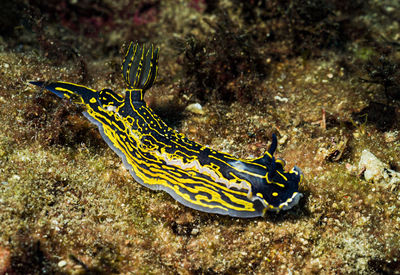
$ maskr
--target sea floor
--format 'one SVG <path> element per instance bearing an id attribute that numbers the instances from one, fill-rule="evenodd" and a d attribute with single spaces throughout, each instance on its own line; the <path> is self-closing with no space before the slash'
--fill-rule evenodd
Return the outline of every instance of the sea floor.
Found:
<path id="1" fill-rule="evenodd" d="M 233 0 L 220 1 L 217 8 L 207 1 L 171 1 L 171 6 L 153 1 L 124 2 L 119 5 L 104 0 L 95 6 L 66 0 L 62 9 L 55 5 L 38 5 L 15 2 L 25 7 L 22 13 L 28 22 L 15 22 L 11 32 L 2 29 L 0 47 L 0 274 L 312 274 L 400 274 L 400 100 L 400 36 L 399 7 L 396 1 L 371 1 L 352 10 L 336 3 L 327 19 L 318 18 L 313 7 L 322 1 L 289 1 L 293 5 L 287 8 L 302 27 L 301 31 L 270 14 L 279 11 L 278 6 L 260 1 L 245 5 Z M 264 218 L 242 219 L 199 212 L 179 204 L 166 193 L 149 190 L 135 182 L 118 157 L 102 139 L 96 128 L 81 114 L 82 108 L 27 83 L 33 80 L 75 82 L 98 90 L 106 87 L 123 94 L 124 83 L 119 71 L 123 56 L 130 40 L 153 43 L 161 47 L 158 80 L 145 97 L 146 102 L 172 127 L 197 142 L 242 158 L 257 158 L 268 149 L 272 133 L 277 134 L 279 142 L 277 156 L 286 160 L 288 169 L 297 164 L 306 176 L 300 190 L 304 195 L 298 206 L 288 211 L 268 214 Z M 311 40 L 296 46 L 295 34 Z M 118 13 L 119 17 L 113 17 L 101 9 L 102 5 Z M 301 3 L 311 8 L 299 19 Z M 229 19 L 237 26 L 232 30 L 222 24 Z M 340 46 L 322 44 L 323 39 L 336 41 Z M 138 11 L 129 13 L 124 7 L 132 4 Z M 85 14 L 90 7 L 98 16 Z M 304 20 L 316 20 L 311 25 Z"/>

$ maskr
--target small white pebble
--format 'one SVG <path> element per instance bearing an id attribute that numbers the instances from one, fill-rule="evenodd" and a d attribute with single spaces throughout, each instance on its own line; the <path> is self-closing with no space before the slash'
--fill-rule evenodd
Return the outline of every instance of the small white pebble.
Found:
<path id="1" fill-rule="evenodd" d="M 386 163 L 385 163 L 380 160 L 368 150 L 363 150 L 358 166 L 360 172 L 363 172 L 364 177 L 367 181 L 378 182 L 382 181 L 388 184 L 387 186 L 391 185 L 393 186 L 400 183 L 400 173 L 390 169 L 390 166 Z"/>
<path id="2" fill-rule="evenodd" d="M 378 158 L 369 151 L 367 150 L 363 150 L 362 153 L 358 166 L 359 167 L 359 171 L 363 171 L 364 169 L 364 178 L 368 181 L 372 181 L 376 182 L 380 181 L 383 177 L 383 172 L 385 168 L 389 168 L 388 165 L 379 160 Z"/>
<path id="3" fill-rule="evenodd" d="M 68 263 L 64 260 L 62 260 L 58 262 L 58 266 L 61 268 L 66 266 L 67 264 Z"/>
<path id="4" fill-rule="evenodd" d="M 203 115 L 204 113 L 204 111 L 202 107 L 199 103 L 195 103 L 188 105 L 186 108 L 186 110 L 195 114 Z"/>
<path id="5" fill-rule="evenodd" d="M 4 63 L 4 68 L 9 68 L 9 64 L 8 63 Z"/>
<path id="6" fill-rule="evenodd" d="M 333 79 L 333 74 L 332 73 L 328 73 L 327 76 L 327 77 L 331 79 L 332 77 Z"/>

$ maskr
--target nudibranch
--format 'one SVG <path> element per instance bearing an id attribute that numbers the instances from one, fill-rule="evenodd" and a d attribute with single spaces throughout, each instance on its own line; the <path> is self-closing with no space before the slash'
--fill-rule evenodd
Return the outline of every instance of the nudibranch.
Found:
<path id="1" fill-rule="evenodd" d="M 127 85 L 124 97 L 108 89 L 96 90 L 80 85 L 60 81 L 49 83 L 38 81 L 30 83 L 49 90 L 61 98 L 65 97 L 84 107 L 84 116 L 97 126 L 104 140 L 122 159 L 123 163 L 137 182 L 153 190 L 164 190 L 176 200 L 184 205 L 201 211 L 245 218 L 264 216 L 267 210 L 273 211 L 288 210 L 297 204 L 302 195 L 298 190 L 303 178 L 301 170 L 295 166 L 289 171 L 284 171 L 285 161 L 273 156 L 277 146 L 277 138 L 273 134 L 271 146 L 263 157 L 252 159 L 238 159 L 229 154 L 217 151 L 190 140 L 180 133 L 169 127 L 148 107 L 143 99 L 145 91 L 155 83 L 158 70 L 158 59 L 159 49 L 151 46 L 146 50 L 144 46 L 131 43 L 121 67 L 123 77 Z"/>

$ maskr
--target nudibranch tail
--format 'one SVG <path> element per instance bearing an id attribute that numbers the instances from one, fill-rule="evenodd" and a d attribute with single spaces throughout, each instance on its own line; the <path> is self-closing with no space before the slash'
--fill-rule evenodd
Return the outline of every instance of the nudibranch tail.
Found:
<path id="1" fill-rule="evenodd" d="M 302 195 L 298 190 L 303 178 L 301 170 L 295 166 L 289 171 L 284 170 L 285 162 L 274 157 L 277 146 L 277 138 L 273 134 L 271 146 L 263 157 L 252 159 L 239 159 L 229 154 L 217 151 L 190 140 L 180 133 L 167 126 L 146 104 L 143 98 L 144 93 L 155 81 L 157 73 L 158 50 L 152 46 L 146 51 L 144 47 L 131 43 L 121 68 L 127 87 L 124 97 L 107 88 L 97 91 L 81 85 L 65 82 L 44 83 L 39 81 L 31 82 L 31 84 L 45 88 L 60 97 L 66 97 L 85 107 L 84 115 L 97 126 L 104 140 L 122 159 L 124 164 L 138 183 L 154 190 L 164 190 L 182 204 L 201 211 L 245 218 L 263 216 L 268 211 L 278 211 L 290 209 L 297 204 Z"/>
<path id="2" fill-rule="evenodd" d="M 96 90 L 80 85 L 72 83 L 64 82 L 58 81 L 60 82 L 47 83 L 39 81 L 33 81 L 29 83 L 37 86 L 42 87 L 52 92 L 61 98 L 65 98 L 73 100 L 74 103 L 83 104 L 88 100 L 92 99 L 94 97 L 98 98 L 98 93 Z"/>

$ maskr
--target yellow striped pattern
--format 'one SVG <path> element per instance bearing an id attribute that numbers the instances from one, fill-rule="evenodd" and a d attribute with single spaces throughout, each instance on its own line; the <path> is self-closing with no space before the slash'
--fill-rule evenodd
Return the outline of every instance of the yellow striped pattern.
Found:
<path id="1" fill-rule="evenodd" d="M 250 160 L 238 159 L 226 153 L 213 150 L 188 139 L 182 134 L 168 127 L 143 101 L 144 92 L 154 83 L 158 70 L 158 49 L 151 47 L 146 51 L 144 47 L 131 43 L 121 69 L 127 86 L 125 98 L 108 89 L 97 91 L 84 86 L 66 82 L 55 82 L 51 83 L 35 82 L 30 83 L 46 88 L 61 97 L 70 98 L 85 107 L 84 115 L 99 128 L 100 133 L 109 146 L 121 157 L 125 165 L 137 182 L 154 190 L 164 190 L 183 205 L 202 211 L 240 217 L 252 217 L 263 216 L 267 210 L 277 211 L 289 209 L 297 204 L 302 195 L 297 191 L 304 176 L 296 166 L 290 171 L 284 171 L 284 161 L 273 157 L 276 146 L 276 137 L 273 135 L 273 142 L 268 152 L 262 157 Z"/>

